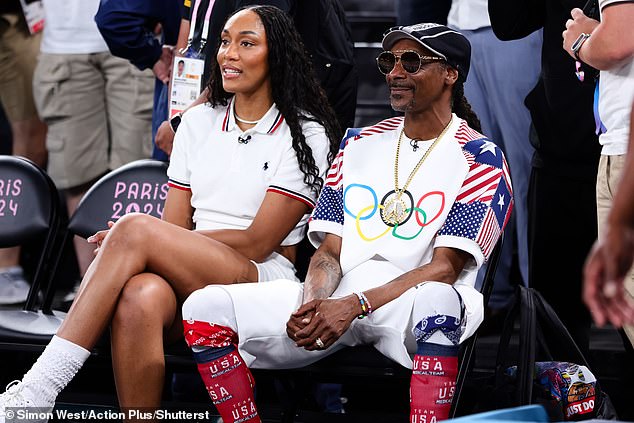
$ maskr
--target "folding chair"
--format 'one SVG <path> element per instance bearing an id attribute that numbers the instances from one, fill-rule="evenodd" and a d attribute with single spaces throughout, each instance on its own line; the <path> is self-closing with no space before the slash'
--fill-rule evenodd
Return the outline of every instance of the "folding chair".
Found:
<path id="1" fill-rule="evenodd" d="M 149 159 L 144 159 L 129 163 L 105 175 L 94 184 L 83 197 L 74 213 L 71 217 L 54 265 L 54 269 L 58 267 L 65 244 L 71 240 L 73 235 L 78 235 L 85 238 L 101 230 L 106 229 L 108 221 L 116 221 L 126 214 L 134 212 L 149 214 L 160 218 L 162 214 L 164 201 L 167 194 L 167 164 L 163 162 Z M 50 309 L 55 293 L 55 287 L 51 284 L 45 296 L 43 308 Z"/>
<path id="2" fill-rule="evenodd" d="M 49 310 L 37 310 L 37 302 L 40 289 L 45 286 L 44 282 L 48 280 L 49 270 L 48 266 L 60 227 L 60 203 L 57 189 L 48 175 L 30 160 L 15 156 L 0 156 L 0 247 L 11 247 L 36 242 L 41 246 L 33 279 L 26 302 L 22 310 L 0 310 L 0 340 L 15 339 L 27 339 L 40 336 L 52 336 L 66 314 Z"/>
<path id="3" fill-rule="evenodd" d="M 478 335 L 478 329 L 472 336 L 463 343 L 461 357 L 458 374 L 449 417 L 455 418 L 465 380 L 469 371 L 470 365 Z M 504 241 L 504 233 L 502 233 L 490 256 L 480 292 L 483 294 L 483 303 L 486 310 L 493 288 L 495 275 Z"/>

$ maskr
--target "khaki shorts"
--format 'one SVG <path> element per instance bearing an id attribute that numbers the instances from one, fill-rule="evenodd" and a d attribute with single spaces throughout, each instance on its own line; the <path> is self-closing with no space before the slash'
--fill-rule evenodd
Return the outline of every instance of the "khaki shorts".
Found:
<path id="1" fill-rule="evenodd" d="M 8 14 L 0 16 L 0 101 L 10 122 L 17 122 L 31 119 L 38 115 L 33 101 L 32 82 L 40 46 L 41 33 L 31 36 L 23 22 L 18 15 Z"/>
<path id="2" fill-rule="evenodd" d="M 127 61 L 105 52 L 92 54 L 73 54 L 63 55 L 42 53 L 39 57 L 33 81 L 35 102 L 41 118 L 48 126 L 47 143 L 49 154 L 48 171 L 58 188 L 65 189 L 82 185 L 105 173 L 131 161 L 150 157 L 152 149 L 151 126 L 154 78 L 150 70 L 140 71 Z"/>
<path id="3" fill-rule="evenodd" d="M 599 238 L 601 238 L 604 226 L 612 206 L 614 193 L 615 193 L 621 178 L 624 168 L 626 159 L 626 155 L 612 155 L 614 156 L 601 155 L 598 170 L 596 191 L 597 199 L 598 228 Z M 634 267 L 625 278 L 625 287 L 634 300 Z M 624 330 L 630 341 L 634 346 L 634 326 L 625 326 Z"/>

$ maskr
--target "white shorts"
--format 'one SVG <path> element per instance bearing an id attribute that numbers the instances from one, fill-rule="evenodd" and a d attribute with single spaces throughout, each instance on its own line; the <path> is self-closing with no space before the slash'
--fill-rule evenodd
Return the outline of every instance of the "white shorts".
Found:
<path id="1" fill-rule="evenodd" d="M 254 261 L 250 261 L 256 266 L 258 273 L 258 282 L 270 281 L 278 279 L 286 279 L 295 281 L 299 281 L 296 275 L 296 270 L 292 262 L 291 262 L 284 256 L 274 251 L 270 256 L 265 259 L 261 264 Z"/>
<path id="2" fill-rule="evenodd" d="M 412 367 L 412 356 L 416 351 L 417 345 L 412 329 L 417 322 L 412 321 L 412 310 L 418 287 L 413 287 L 394 300 L 378 309 L 365 319 L 355 319 L 348 330 L 333 346 L 321 351 L 307 351 L 296 346 L 286 333 L 286 324 L 291 314 L 299 308 L 303 295 L 303 285 L 290 280 L 275 280 L 264 284 L 249 283 L 229 285 L 214 285 L 225 290 L 232 298 L 238 332 L 240 352 L 249 367 L 276 369 L 302 367 L 318 360 L 344 347 L 365 344 L 373 345 L 381 353 L 408 368 Z M 332 297 L 342 297 L 358 291 L 364 291 L 383 284 L 402 274 L 402 270 L 388 262 L 371 260 L 347 273 Z M 460 294 L 465 306 L 465 317 L 461 342 L 473 334 L 483 319 L 483 308 L 482 295 L 470 285 L 459 280 L 453 286 Z"/>

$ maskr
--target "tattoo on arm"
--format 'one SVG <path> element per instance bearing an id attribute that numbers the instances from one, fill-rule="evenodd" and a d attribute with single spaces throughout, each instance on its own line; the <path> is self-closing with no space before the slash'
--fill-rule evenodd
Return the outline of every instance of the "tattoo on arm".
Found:
<path id="1" fill-rule="evenodd" d="M 327 252 L 317 251 L 311 260 L 304 289 L 304 303 L 316 299 L 324 299 L 329 297 L 337 287 L 342 277 L 342 271 L 338 258 Z"/>

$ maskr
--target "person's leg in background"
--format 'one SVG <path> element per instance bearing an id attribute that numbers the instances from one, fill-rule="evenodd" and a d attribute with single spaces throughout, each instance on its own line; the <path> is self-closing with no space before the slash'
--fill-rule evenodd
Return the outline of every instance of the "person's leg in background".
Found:
<path id="1" fill-rule="evenodd" d="M 451 0 L 397 0 L 397 23 L 400 25 L 411 25 L 423 22 L 432 22 L 445 25 L 447 24 L 447 18 L 451 5 Z"/>
<path id="2" fill-rule="evenodd" d="M 601 155 L 599 163 L 599 168 L 597 176 L 596 197 L 597 195 L 597 212 L 598 234 L 599 240 L 603 235 L 603 229 L 608 217 L 613 201 L 613 195 L 616 191 L 621 178 L 625 164 L 625 155 Z M 630 295 L 634 295 L 634 269 L 632 269 L 626 278 L 625 286 Z M 623 326 L 623 331 L 629 340 L 630 344 L 634 345 L 634 326 Z"/>
<path id="3" fill-rule="evenodd" d="M 509 164 L 515 203 L 512 220 L 506 230 L 504 245 L 496 274 L 493 293 L 490 302 L 491 309 L 505 308 L 513 294 L 515 281 L 511 281 L 514 251 L 517 246 L 518 261 L 521 283 L 528 285 L 527 198 L 532 156 L 534 151 L 529 140 L 531 118 L 523 100 L 536 83 L 541 69 L 540 51 L 542 40 L 541 32 L 536 32 L 522 39 L 513 41 L 499 41 L 489 26 L 472 31 L 462 31 L 472 44 L 472 60 L 470 72 L 465 85 L 465 95 L 480 119 L 484 133 L 503 150 Z M 479 283 L 483 280 L 485 267 L 478 276 Z"/>
<path id="4" fill-rule="evenodd" d="M 109 148 L 107 115 L 104 97 L 104 80 L 97 54 L 48 54 L 42 53 L 35 72 L 35 100 L 40 114 L 49 127 L 46 143 L 49 151 L 49 173 L 58 188 L 64 192 L 69 217 L 73 214 L 83 195 L 96 179 L 108 171 L 108 152 Z M 74 242 L 81 277 L 93 259 L 93 247 L 80 237 L 75 237 Z M 64 300 L 73 301 L 69 297 Z"/>
<path id="5" fill-rule="evenodd" d="M 30 35 L 23 22 L 17 15 L 3 15 L 0 19 L 0 97 L 5 112 L 10 122 L 13 136 L 13 154 L 25 157 L 31 160 L 44 169 L 47 163 L 47 152 L 45 144 L 47 126 L 39 119 L 33 100 L 33 76 L 37 61 L 41 37 L 41 33 Z"/>
<path id="6" fill-rule="evenodd" d="M 43 54 L 36 70 L 36 79 L 41 83 L 36 92 L 36 101 L 43 119 L 50 121 L 47 141 L 50 157 L 49 173 L 60 189 L 64 189 L 69 217 L 73 214 L 84 194 L 96 180 L 104 174 L 132 160 L 150 157 L 151 145 L 151 126 L 152 78 L 134 68 L 126 61 L 104 52 L 91 54 L 59 55 Z M 94 247 L 76 235 L 74 242 L 81 278 L 92 261 Z M 64 298 L 65 302 L 72 302 L 78 283 L 74 290 Z"/>
<path id="7" fill-rule="evenodd" d="M 10 123 L 13 140 L 12 154 L 29 158 L 42 168 L 46 168 L 47 154 L 45 146 L 46 126 L 38 117 L 33 101 L 33 74 L 39 52 L 41 34 L 30 35 L 21 17 L 15 14 L 0 15 L 0 100 Z M 0 249 L 0 304 L 13 304 L 23 302 L 26 298 L 29 288 L 24 278 L 23 271 L 19 264 L 20 256 L 20 247 Z"/>
<path id="8" fill-rule="evenodd" d="M 497 88 L 497 94 L 489 97 L 503 142 L 503 148 L 509 163 L 515 204 L 514 209 L 516 225 L 515 229 L 519 269 L 524 284 L 528 286 L 528 223 L 527 200 L 532 158 L 534 151 L 529 139 L 531 120 L 530 114 L 524 103 L 524 99 L 536 84 L 541 70 L 541 56 L 542 34 L 540 30 L 522 39 L 504 42 L 497 39 L 490 28 L 483 35 L 489 39 L 489 55 L 494 50 L 498 52 L 497 57 L 503 56 L 506 60 L 502 63 L 496 61 L 493 55 L 489 56 L 490 63 L 496 63 L 488 75 L 487 85 L 491 91 Z"/>
<path id="9" fill-rule="evenodd" d="M 105 89 L 106 108 L 110 132 L 110 151 L 108 163 L 109 169 L 112 170 L 130 162 L 137 160 L 150 158 L 152 154 L 152 122 L 154 83 L 155 79 L 153 73 L 149 69 L 141 71 L 124 59 L 113 56 L 108 53 L 103 53 L 102 66 L 106 82 Z"/>
<path id="10" fill-rule="evenodd" d="M 489 103 L 489 95 L 487 83 L 487 62 L 479 57 L 481 50 L 486 50 L 486 43 L 482 38 L 479 31 L 460 30 L 469 40 L 472 46 L 472 57 L 470 71 L 464 86 L 465 96 L 480 120 L 483 134 L 489 138 L 504 150 L 504 145 L 501 133 L 497 124 L 497 120 Z M 493 291 L 489 303 L 489 307 L 495 310 L 504 308 L 509 298 L 508 282 L 507 278 L 511 271 L 513 247 L 513 236 L 515 224 L 515 213 L 513 213 L 505 231 L 506 235 L 506 241 L 499 259 Z M 483 281 L 486 270 L 485 264 L 478 274 L 476 285 L 479 289 Z M 513 189 L 515 185 L 513 180 Z"/>
<path id="11" fill-rule="evenodd" d="M 104 81 L 100 98 L 104 105 L 104 112 L 107 119 L 107 150 L 104 164 L 108 172 L 134 160 L 150 158 L 152 150 L 151 130 L 152 126 L 152 104 L 154 76 L 150 70 L 140 71 L 126 60 L 114 56 L 108 52 L 104 52 L 93 55 L 97 61 L 100 72 Z M 82 277 L 93 259 L 93 246 L 80 237 L 75 237 L 75 247 L 79 263 L 80 277 Z M 73 211 L 83 195 L 94 181 L 92 181 L 81 192 L 73 194 L 74 206 Z"/>

